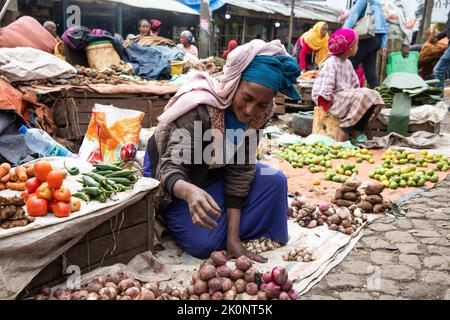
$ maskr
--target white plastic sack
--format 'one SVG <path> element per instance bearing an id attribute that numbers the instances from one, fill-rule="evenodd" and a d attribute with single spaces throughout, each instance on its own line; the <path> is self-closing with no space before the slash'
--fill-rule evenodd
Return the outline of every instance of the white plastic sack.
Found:
<path id="1" fill-rule="evenodd" d="M 0 74 L 5 75 L 11 82 L 20 81 L 26 81 L 39 80 L 56 77 L 70 77 L 76 74 L 76 70 L 73 66 L 51 54 L 37 49 L 26 47 L 19 47 L 15 48 L 0 48 Z"/>
<path id="2" fill-rule="evenodd" d="M 440 102 L 435 105 L 425 105 L 411 108 L 409 124 L 423 124 L 428 122 L 434 125 L 443 121 L 447 113 L 447 107 L 445 102 Z M 391 111 L 391 109 L 385 108 L 379 113 L 378 119 L 385 124 L 388 124 Z"/>

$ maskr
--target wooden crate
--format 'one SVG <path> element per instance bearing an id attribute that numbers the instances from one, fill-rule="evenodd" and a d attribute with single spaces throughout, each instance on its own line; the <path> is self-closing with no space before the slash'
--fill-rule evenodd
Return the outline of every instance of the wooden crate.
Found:
<path id="1" fill-rule="evenodd" d="M 333 139 L 337 140 L 339 131 L 339 125 L 340 123 L 338 119 L 327 112 L 326 112 L 320 107 L 316 107 L 314 108 L 313 131 L 312 129 L 313 134 L 327 136 Z"/>
<path id="2" fill-rule="evenodd" d="M 440 132 L 440 123 L 439 123 L 434 126 L 432 124 L 428 123 L 423 123 L 425 124 L 413 124 L 409 125 L 408 130 L 408 134 L 410 135 L 418 131 L 425 131 L 427 132 L 439 134 Z M 387 129 L 387 125 L 382 122 L 378 119 L 376 119 L 370 126 L 368 130 L 368 135 L 374 137 L 382 137 L 388 135 Z"/>
<path id="3" fill-rule="evenodd" d="M 97 268 L 112 265 L 119 263 L 126 264 L 137 255 L 149 250 L 153 250 L 154 228 L 154 209 L 152 203 L 152 197 L 150 193 L 142 199 L 132 204 L 124 210 L 120 212 L 115 216 L 96 227 L 85 235 L 81 240 L 61 256 L 44 268 L 28 285 L 19 296 L 19 299 L 27 298 L 38 293 L 43 286 L 47 286 L 51 287 L 59 284 L 65 281 L 70 275 L 65 274 L 69 265 L 74 265 L 79 267 L 82 274 L 90 272 Z"/>
<path id="4" fill-rule="evenodd" d="M 285 114 L 285 101 L 286 99 L 284 95 L 280 93 L 278 93 L 274 99 L 274 114 L 277 115 L 281 115 Z"/>
<path id="5" fill-rule="evenodd" d="M 301 95 L 303 99 L 302 101 L 295 101 L 289 98 L 290 97 L 285 97 L 286 99 L 285 105 L 286 109 L 292 109 L 295 111 L 312 111 L 314 108 L 314 103 L 312 100 L 312 87 L 302 87 L 298 85 L 295 86 L 297 90 Z"/>

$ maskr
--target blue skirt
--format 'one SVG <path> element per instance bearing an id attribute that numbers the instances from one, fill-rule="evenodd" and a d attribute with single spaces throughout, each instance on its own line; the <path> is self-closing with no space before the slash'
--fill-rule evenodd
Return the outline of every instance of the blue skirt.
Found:
<path id="1" fill-rule="evenodd" d="M 256 167 L 256 174 L 251 186 L 246 206 L 241 209 L 240 237 L 241 241 L 246 241 L 265 237 L 284 244 L 288 242 L 287 213 L 288 206 L 287 199 L 287 177 L 281 172 L 259 162 Z M 177 241 L 186 252 L 195 257 L 203 259 L 208 257 L 214 251 L 226 249 L 227 233 L 227 221 L 225 203 L 224 185 L 223 181 L 219 181 L 205 189 L 214 199 L 221 208 L 222 214 L 220 218 L 211 217 L 218 223 L 217 227 L 211 230 L 199 227 L 193 224 L 187 202 L 180 200 L 173 202 L 166 210 L 163 215 L 168 228 Z M 274 173 L 269 175 L 261 173 L 261 169 L 270 170 Z"/>

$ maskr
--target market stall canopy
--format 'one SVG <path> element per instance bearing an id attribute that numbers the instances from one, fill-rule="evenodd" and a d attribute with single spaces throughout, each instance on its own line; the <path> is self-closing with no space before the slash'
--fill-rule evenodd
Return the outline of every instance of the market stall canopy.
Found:
<path id="1" fill-rule="evenodd" d="M 294 12 L 296 18 L 337 23 L 341 11 L 336 9 L 331 8 L 324 5 L 320 5 L 307 3 L 300 3 L 295 5 Z M 290 6 L 279 2 L 267 0 L 223 0 L 226 4 L 249 10 L 271 14 L 278 14 L 289 17 L 291 13 L 291 8 Z"/>
<path id="2" fill-rule="evenodd" d="M 177 0 L 180 2 L 199 12 L 200 12 L 202 0 Z M 227 1 L 225 0 L 210 0 L 209 3 L 210 8 L 214 11 L 219 9 L 226 4 Z"/>
<path id="3" fill-rule="evenodd" d="M 135 7 L 151 9 L 169 11 L 180 13 L 184 13 L 194 15 L 199 15 L 199 13 L 193 9 L 186 5 L 182 3 L 175 0 L 162 0 L 164 1 L 158 0 L 107 0 L 109 1 L 121 3 L 126 5 Z"/>

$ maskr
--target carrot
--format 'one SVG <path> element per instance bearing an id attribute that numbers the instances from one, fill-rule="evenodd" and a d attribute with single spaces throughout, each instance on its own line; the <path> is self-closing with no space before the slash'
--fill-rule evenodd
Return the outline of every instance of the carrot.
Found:
<path id="1" fill-rule="evenodd" d="M 0 182 L 0 191 L 7 189 L 6 188 L 5 184 L 2 182 Z"/>
<path id="2" fill-rule="evenodd" d="M 32 166 L 26 167 L 26 173 L 28 178 L 34 177 L 35 176 L 34 169 L 34 163 Z"/>
<path id="3" fill-rule="evenodd" d="M 13 190 L 22 191 L 26 190 L 26 186 L 24 182 L 15 183 L 11 182 L 7 182 L 6 184 L 6 188 L 9 189 Z"/>
<path id="4" fill-rule="evenodd" d="M 1 182 L 5 183 L 10 181 L 10 175 L 9 173 L 7 174 L 0 179 Z"/>
<path id="5" fill-rule="evenodd" d="M 4 176 L 8 174 L 11 168 L 11 166 L 7 163 L 2 163 L 0 166 L 0 179 L 4 177 Z"/>
<path id="6" fill-rule="evenodd" d="M 12 170 L 10 173 L 10 176 L 9 181 L 12 182 L 16 182 L 18 179 L 17 175 L 15 171 L 16 170 Z"/>
<path id="7" fill-rule="evenodd" d="M 25 168 L 21 166 L 19 166 L 15 168 L 15 172 L 17 176 L 19 181 L 22 182 L 26 182 L 28 179 Z"/>

